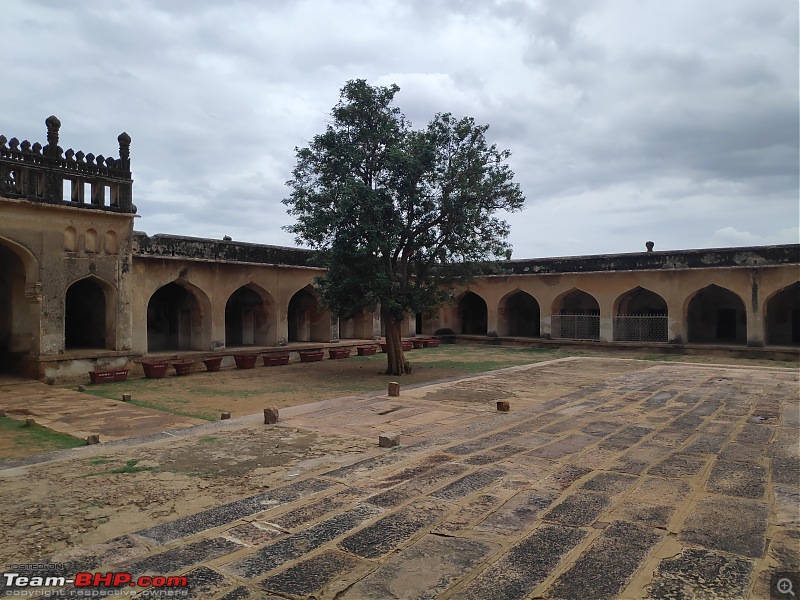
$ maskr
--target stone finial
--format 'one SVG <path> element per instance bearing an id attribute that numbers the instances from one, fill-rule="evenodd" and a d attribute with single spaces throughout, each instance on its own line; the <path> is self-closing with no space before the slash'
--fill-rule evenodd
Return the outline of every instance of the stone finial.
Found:
<path id="1" fill-rule="evenodd" d="M 400 387 L 399 382 L 390 382 L 388 386 L 388 395 L 391 397 L 398 397 L 400 394 Z"/>
<path id="2" fill-rule="evenodd" d="M 59 130 L 61 126 L 60 120 L 56 116 L 52 115 L 46 119 L 45 123 L 47 127 L 48 154 L 54 156 L 58 156 L 58 150 Z"/>
<path id="3" fill-rule="evenodd" d="M 645 245 L 646 245 L 647 252 L 652 252 L 654 247 L 654 242 L 650 241 L 647 241 Z"/>
<path id="4" fill-rule="evenodd" d="M 126 132 L 122 132 L 118 137 L 119 147 L 119 156 L 122 161 L 126 164 L 130 157 L 130 150 L 131 138 Z"/>

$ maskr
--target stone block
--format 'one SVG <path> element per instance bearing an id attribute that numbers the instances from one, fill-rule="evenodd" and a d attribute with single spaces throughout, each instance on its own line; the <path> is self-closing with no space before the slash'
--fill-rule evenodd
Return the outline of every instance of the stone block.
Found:
<path id="1" fill-rule="evenodd" d="M 278 408 L 273 406 L 263 409 L 264 417 L 264 424 L 277 424 L 279 420 L 279 412 Z"/>
<path id="2" fill-rule="evenodd" d="M 399 434 L 393 433 L 384 433 L 379 436 L 379 447 L 388 448 L 394 447 L 400 445 L 399 438 Z"/>
<path id="3" fill-rule="evenodd" d="M 99 444 L 100 442 L 100 438 L 99 434 L 93 434 L 88 436 L 86 440 L 87 444 L 88 445 L 92 445 Z"/>
<path id="4" fill-rule="evenodd" d="M 497 401 L 496 406 L 497 406 L 497 410 L 501 412 L 508 412 L 510 409 L 510 404 L 508 400 L 499 400 L 501 401 Z"/>
<path id="5" fill-rule="evenodd" d="M 128 393 L 123 393 L 122 396 L 122 401 L 125 402 L 130 402 L 132 399 L 132 394 Z"/>
<path id="6" fill-rule="evenodd" d="M 223 420 L 227 420 L 231 418 L 231 413 L 229 412 L 222 412 L 221 415 L 220 419 Z"/>
<path id="7" fill-rule="evenodd" d="M 398 382 L 390 382 L 388 386 L 388 395 L 391 397 L 398 397 L 400 394 L 400 386 Z"/>

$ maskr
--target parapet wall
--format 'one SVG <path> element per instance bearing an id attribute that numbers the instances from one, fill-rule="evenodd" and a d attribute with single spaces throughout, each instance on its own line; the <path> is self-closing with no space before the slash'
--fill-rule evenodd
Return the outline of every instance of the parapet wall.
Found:
<path id="1" fill-rule="evenodd" d="M 500 264 L 505 275 L 529 275 L 533 274 L 663 270 L 774 266 L 790 264 L 800 264 L 800 244 L 728 248 L 716 249 L 700 249 L 583 256 L 512 260 Z"/>
<path id="2" fill-rule="evenodd" d="M 185 258 L 209 261 L 221 261 L 275 265 L 319 267 L 313 262 L 317 253 L 313 250 L 230 241 L 162 234 L 149 236 L 142 232 L 134 232 L 134 255 L 138 257 L 168 257 Z"/>

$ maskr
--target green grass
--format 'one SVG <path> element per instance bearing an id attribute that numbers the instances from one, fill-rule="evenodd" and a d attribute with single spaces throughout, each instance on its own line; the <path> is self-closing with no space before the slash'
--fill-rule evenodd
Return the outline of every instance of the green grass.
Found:
<path id="1" fill-rule="evenodd" d="M 141 472 L 152 471 L 156 469 L 156 467 L 149 467 L 137 466 L 139 460 L 137 459 L 127 460 L 123 466 L 113 469 L 106 470 L 87 474 L 87 476 L 93 476 L 107 474 L 128 474 Z"/>
<path id="2" fill-rule="evenodd" d="M 199 438 L 199 441 L 203 443 L 210 443 L 215 442 L 219 440 L 219 438 L 214 436 L 207 436 Z"/>
<path id="3" fill-rule="evenodd" d="M 55 432 L 39 425 L 29 426 L 12 418 L 3 416 L 0 420 L 0 432 L 5 436 L 13 436 L 15 446 L 37 447 L 43 452 L 77 447 L 86 445 L 86 441 L 66 434 Z"/>

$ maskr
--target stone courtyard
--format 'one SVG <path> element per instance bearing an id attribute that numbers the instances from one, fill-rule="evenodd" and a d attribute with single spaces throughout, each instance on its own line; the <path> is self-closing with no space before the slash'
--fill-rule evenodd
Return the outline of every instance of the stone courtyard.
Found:
<path id="1" fill-rule="evenodd" d="M 176 510 L 180 516 L 118 525 L 119 536 L 103 539 L 87 535 L 82 544 L 44 557 L 22 549 L 13 561 L 50 560 L 67 576 L 77 571 L 128 571 L 134 574 L 187 575 L 190 598 L 321 598 L 354 599 L 419 598 L 770 598 L 775 574 L 788 573 L 796 591 L 800 559 L 800 412 L 797 371 L 789 369 L 667 363 L 571 357 L 402 391 L 399 397 L 367 394 L 282 409 L 280 424 L 266 427 L 259 415 L 182 429 L 154 441 L 132 440 L 66 451 L 41 464 L 0 463 L 0 488 L 25 500 L 35 482 L 58 484 L 57 470 L 85 463 L 100 452 L 138 452 L 183 443 L 196 449 L 202 436 L 235 437 L 235 448 L 207 455 L 210 469 L 220 461 L 233 470 L 237 459 L 263 474 L 257 485 L 237 487 L 235 500 L 205 502 L 203 510 Z M 279 439 L 340 439 L 337 452 L 308 454 L 264 468 L 260 454 L 247 444 L 257 433 Z M 129 493 L 158 494 L 162 480 L 154 472 L 139 472 Z M 399 434 L 400 447 L 377 448 L 379 434 Z M 495 411 L 498 400 L 509 400 L 510 412 Z M 32 507 L 49 500 L 30 497 Z"/>

